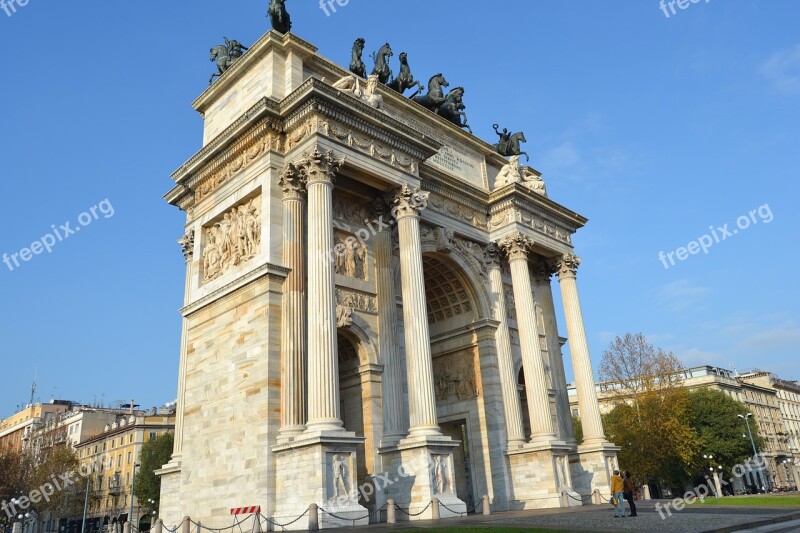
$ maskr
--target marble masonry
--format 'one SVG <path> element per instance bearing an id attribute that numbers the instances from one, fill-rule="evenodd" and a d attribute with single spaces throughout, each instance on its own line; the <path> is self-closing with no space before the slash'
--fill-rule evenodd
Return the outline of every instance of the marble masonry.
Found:
<path id="1" fill-rule="evenodd" d="M 161 516 L 170 527 L 187 515 L 209 527 L 228 527 L 232 507 L 261 506 L 263 515 L 282 524 L 293 520 L 317 503 L 322 528 L 382 520 L 387 499 L 396 500 L 400 520 L 431 518 L 431 499 L 439 499 L 442 518 L 473 509 L 487 494 L 492 510 L 588 505 L 596 489 L 606 495 L 618 448 L 604 438 L 576 280 L 580 265 L 571 237 L 587 220 L 548 197 L 540 172 L 500 155 L 492 146 L 376 81 L 359 78 L 319 55 L 315 47 L 292 34 L 269 31 L 192 104 L 204 118 L 203 147 L 173 174 L 174 187 L 164 198 L 186 213 L 185 235 L 180 239 L 186 267 L 175 448 L 172 460 L 159 471 L 162 481 Z M 573 436 L 562 347 L 568 345 L 585 437 L 579 446 Z M 552 291 L 560 289 L 566 328 L 560 333 Z M 289 527 L 307 529 L 307 515 Z"/>

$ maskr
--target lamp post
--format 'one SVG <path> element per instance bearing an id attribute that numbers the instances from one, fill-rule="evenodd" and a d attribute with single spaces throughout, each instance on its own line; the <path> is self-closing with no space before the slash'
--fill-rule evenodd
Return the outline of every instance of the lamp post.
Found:
<path id="1" fill-rule="evenodd" d="M 87 483 L 85 493 L 85 497 L 82 521 L 81 533 L 86 533 L 86 524 L 88 508 L 89 494 L 90 488 L 92 481 L 92 476 L 90 475 L 87 479 Z"/>
<path id="2" fill-rule="evenodd" d="M 749 419 L 754 415 L 752 413 L 748 413 L 745 415 L 740 414 L 736 416 L 741 418 L 745 421 L 753 452 L 754 454 L 754 459 L 758 457 L 759 455 L 755 445 L 749 423 Z M 763 488 L 766 493 L 766 484 L 765 477 L 763 471 L 763 465 L 762 461 L 759 461 L 758 477 Z"/>
<path id="3" fill-rule="evenodd" d="M 134 498 L 136 475 L 136 469 L 141 466 L 139 463 L 134 463 L 133 468 L 131 489 L 130 510 L 128 519 L 130 524 L 130 532 L 133 533 L 133 518 L 134 502 Z"/>
<path id="4" fill-rule="evenodd" d="M 713 462 L 714 456 L 711 454 L 704 454 L 703 457 L 706 460 L 709 472 L 713 481 L 713 485 L 712 489 L 715 494 L 718 498 L 723 496 L 720 478 L 718 477 L 723 467 L 718 466 L 719 471 L 715 470 Z M 708 479 L 708 475 L 704 476 Z"/>

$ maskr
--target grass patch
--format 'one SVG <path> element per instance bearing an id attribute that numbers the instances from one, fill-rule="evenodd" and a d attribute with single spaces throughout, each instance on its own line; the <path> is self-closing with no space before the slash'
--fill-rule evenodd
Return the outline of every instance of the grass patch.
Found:
<path id="1" fill-rule="evenodd" d="M 697 502 L 709 505 L 733 506 L 754 507 L 769 507 L 773 506 L 780 507 L 800 507 L 800 496 L 787 496 L 775 495 L 773 496 L 746 496 L 715 498 L 711 497 L 702 502 Z"/>

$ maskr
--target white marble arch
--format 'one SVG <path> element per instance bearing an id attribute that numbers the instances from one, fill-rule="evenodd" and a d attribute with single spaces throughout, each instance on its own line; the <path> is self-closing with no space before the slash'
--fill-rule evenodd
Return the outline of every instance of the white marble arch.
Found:
<path id="1" fill-rule="evenodd" d="M 378 338 L 370 324 L 359 315 L 359 311 L 355 311 L 352 316 L 352 324 L 347 327 L 337 329 L 337 333 L 346 337 L 350 340 L 357 349 L 359 360 L 359 365 L 378 365 L 383 363 L 379 361 L 378 354 L 378 350 L 372 339 Z"/>

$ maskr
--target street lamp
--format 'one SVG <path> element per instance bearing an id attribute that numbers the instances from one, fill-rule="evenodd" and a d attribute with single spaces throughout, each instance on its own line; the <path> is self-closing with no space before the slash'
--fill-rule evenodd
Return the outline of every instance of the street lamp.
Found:
<path id="1" fill-rule="evenodd" d="M 130 532 L 133 533 L 133 517 L 135 484 L 136 476 L 136 469 L 141 466 L 139 463 L 134 463 L 133 467 L 132 482 L 131 490 L 130 509 L 129 517 L 128 518 L 130 526 Z"/>
<path id="2" fill-rule="evenodd" d="M 754 416 L 752 413 L 748 413 L 745 415 L 740 414 L 736 416 L 741 418 L 745 421 L 748 433 L 753 451 L 755 460 L 759 455 L 755 445 L 749 423 L 749 419 Z M 766 486 L 765 477 L 763 471 L 763 465 L 762 461 L 759 461 L 759 477 L 762 483 L 763 483 L 763 487 L 766 493 Z"/>

